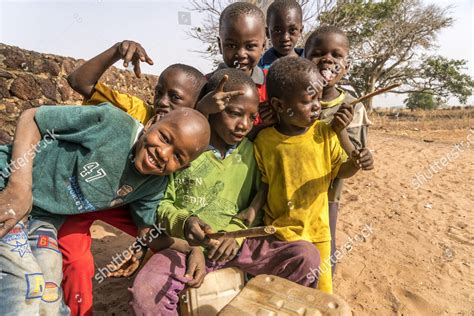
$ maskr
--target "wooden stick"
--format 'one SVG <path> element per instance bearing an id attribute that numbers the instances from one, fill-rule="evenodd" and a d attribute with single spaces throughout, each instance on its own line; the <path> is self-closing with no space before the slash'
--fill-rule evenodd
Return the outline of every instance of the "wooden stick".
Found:
<path id="1" fill-rule="evenodd" d="M 374 96 L 381 94 L 398 87 L 402 84 L 400 83 L 396 83 L 391 85 L 377 90 L 371 93 L 365 95 L 351 102 L 350 105 L 355 105 L 355 104 L 363 101 Z"/>
<path id="2" fill-rule="evenodd" d="M 226 238 L 246 238 L 266 236 L 272 235 L 276 232 L 276 228 L 273 226 L 262 226 L 258 227 L 229 232 L 222 232 L 207 234 L 206 236 L 211 239 Z"/>

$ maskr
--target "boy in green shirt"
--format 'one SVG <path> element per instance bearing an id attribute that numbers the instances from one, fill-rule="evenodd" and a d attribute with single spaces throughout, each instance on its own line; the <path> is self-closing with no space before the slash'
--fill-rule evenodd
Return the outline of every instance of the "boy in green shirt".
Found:
<path id="1" fill-rule="evenodd" d="M 171 176 L 169 185 L 158 210 L 159 220 L 172 236 L 184 238 L 191 244 L 197 244 L 206 248 L 206 270 L 210 271 L 232 266 L 254 275 L 266 273 L 281 276 L 304 285 L 311 286 L 306 274 L 310 268 L 318 265 L 318 252 L 310 243 L 303 241 L 291 243 L 279 241 L 272 237 L 241 239 L 208 239 L 205 234 L 214 231 L 233 231 L 247 228 L 238 217 L 243 211 L 253 209 L 257 211 L 262 208 L 266 198 L 266 193 L 256 194 L 260 180 L 252 143 L 245 137 L 251 129 L 258 110 L 259 96 L 254 83 L 244 72 L 236 69 L 223 69 L 215 72 L 204 89 L 204 93 L 232 91 L 244 92 L 229 99 L 223 111 L 209 115 L 211 130 L 210 151 L 206 152 L 193 162 L 190 167 Z M 132 290 L 132 308 L 135 315 L 177 315 L 178 294 L 189 284 L 183 275 L 187 267 L 185 257 L 175 251 L 165 249 L 155 254 L 137 275 Z"/>
<path id="2" fill-rule="evenodd" d="M 122 111 L 109 104 L 88 107 L 76 106 L 61 107 L 49 106 L 26 110 L 19 119 L 13 146 L 0 146 L 0 265 L 3 277 L 0 292 L 2 302 L 0 314 L 5 315 L 70 314 L 62 300 L 61 281 L 61 257 L 57 243 L 57 230 L 66 215 L 100 211 L 118 205 L 128 205 L 139 229 L 155 225 L 155 210 L 161 199 L 167 183 L 166 175 L 184 168 L 207 148 L 210 135 L 209 127 L 204 116 L 194 110 L 182 108 L 161 118 L 157 115 L 149 121 L 145 127 Z M 177 249 L 189 251 L 185 246 Z"/>

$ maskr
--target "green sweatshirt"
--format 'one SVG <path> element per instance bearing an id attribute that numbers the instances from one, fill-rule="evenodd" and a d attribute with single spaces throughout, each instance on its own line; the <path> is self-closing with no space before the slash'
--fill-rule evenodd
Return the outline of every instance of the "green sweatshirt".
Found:
<path id="1" fill-rule="evenodd" d="M 160 224 L 174 237 L 183 238 L 184 224 L 187 218 L 193 215 L 198 217 L 211 226 L 214 231 L 233 231 L 247 228 L 240 220 L 233 219 L 232 217 L 249 206 L 256 193 L 260 180 L 260 176 L 255 160 L 251 141 L 244 139 L 235 150 L 224 159 L 218 159 L 211 150 L 204 153 L 194 161 L 188 169 L 176 173 L 170 177 L 168 187 L 157 211 Z"/>
<path id="2" fill-rule="evenodd" d="M 35 121 L 43 138 L 36 149 L 37 153 L 33 164 L 33 208 L 31 214 L 37 217 L 46 217 L 57 227 L 65 217 L 60 215 L 70 215 L 103 210 L 125 204 L 129 206 L 133 218 L 138 227 L 152 226 L 156 219 L 156 209 L 167 185 L 167 177 L 143 175 L 137 172 L 132 162 L 133 146 L 143 126 L 137 121 L 122 111 L 109 104 L 104 104 L 97 106 L 41 106 L 36 112 Z M 12 170 L 19 167 L 20 161 L 11 161 L 11 146 L 0 146 L 0 190 L 4 187 Z M 31 159 L 34 153 L 32 149 L 22 158 Z"/>

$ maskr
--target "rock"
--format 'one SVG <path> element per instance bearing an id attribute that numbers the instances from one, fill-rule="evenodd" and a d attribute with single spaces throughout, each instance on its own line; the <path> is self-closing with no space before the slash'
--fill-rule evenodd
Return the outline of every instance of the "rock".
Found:
<path id="1" fill-rule="evenodd" d="M 14 78 L 14 76 L 8 72 L 0 69 L 0 76 L 1 78 L 10 79 Z"/>
<path id="2" fill-rule="evenodd" d="M 55 102 L 59 102 L 59 97 L 58 99 L 56 85 L 51 79 L 36 78 L 36 80 L 40 86 L 41 88 L 42 94 L 47 98 L 54 101 Z"/>
<path id="3" fill-rule="evenodd" d="M 68 59 L 64 59 L 62 63 L 62 69 L 66 76 L 70 74 L 76 69 L 76 65 L 72 60 Z"/>
<path id="4" fill-rule="evenodd" d="M 17 113 L 18 111 L 18 110 L 15 105 L 15 104 L 9 102 L 5 104 L 5 107 L 6 113 L 11 114 Z"/>
<path id="5" fill-rule="evenodd" d="M 15 70 L 22 69 L 26 66 L 28 66 L 26 63 L 26 58 L 23 52 L 19 49 L 3 49 L 0 53 L 1 54 L 5 56 L 5 60 L 3 62 L 6 67 Z M 25 64 L 23 67 L 20 65 Z"/>
<path id="6" fill-rule="evenodd" d="M 21 74 L 12 82 L 10 89 L 10 93 L 19 98 L 23 100 L 32 100 L 40 97 L 41 93 L 40 87 L 37 83 L 32 75 L 28 74 Z"/>
<path id="7" fill-rule="evenodd" d="M 58 76 L 60 73 L 60 66 L 55 62 L 51 60 L 47 59 L 43 59 L 41 64 L 40 65 L 39 69 L 41 73 L 45 73 L 49 74 L 53 76 Z"/>
<path id="8" fill-rule="evenodd" d="M 7 86 L 7 80 L 3 78 L 0 78 L 0 98 L 8 98 L 10 97 L 10 93 Z"/>
<path id="9" fill-rule="evenodd" d="M 5 132 L 0 130 L 0 145 L 8 144 L 12 143 L 12 139 L 13 140 L 11 136 Z"/>

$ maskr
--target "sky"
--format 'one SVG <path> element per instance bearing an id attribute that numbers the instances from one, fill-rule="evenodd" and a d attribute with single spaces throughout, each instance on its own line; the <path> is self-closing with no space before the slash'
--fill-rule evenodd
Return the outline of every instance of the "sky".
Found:
<path id="1" fill-rule="evenodd" d="M 147 73 L 158 74 L 169 65 L 177 62 L 191 65 L 206 73 L 212 71 L 212 63 L 196 52 L 206 47 L 199 42 L 189 37 L 186 32 L 193 26 L 199 26 L 203 16 L 191 10 L 189 1 L 174 1 L 158 0 L 136 1 L 116 0 L 48 1 L 0 0 L 0 42 L 6 44 L 40 52 L 85 59 L 91 58 L 118 42 L 128 39 L 140 42 L 154 62 L 154 66 L 142 65 L 142 72 Z M 443 6 L 451 5 L 451 15 L 455 20 L 453 26 L 442 31 L 439 35 L 436 53 L 451 58 L 469 60 L 467 73 L 474 77 L 474 21 L 474 0 L 423 0 L 425 4 L 434 3 Z M 401 106 L 403 97 L 387 94 L 386 96 L 376 97 L 374 103 L 376 107 Z M 456 104 L 454 99 L 449 103 Z M 121 67 L 120 62 L 115 65 Z M 470 103 L 474 103 L 472 97 Z"/>

